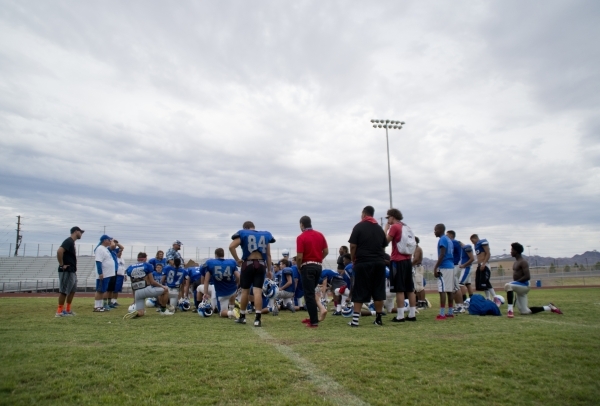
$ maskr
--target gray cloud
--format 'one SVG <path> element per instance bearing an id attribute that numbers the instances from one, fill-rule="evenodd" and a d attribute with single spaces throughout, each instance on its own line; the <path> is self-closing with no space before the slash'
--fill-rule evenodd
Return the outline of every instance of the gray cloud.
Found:
<path id="1" fill-rule="evenodd" d="M 362 206 L 373 203 L 381 217 L 388 202 L 384 131 L 370 127 L 372 117 L 406 120 L 405 129 L 389 133 L 394 200 L 419 234 L 428 235 L 433 224 L 443 221 L 463 235 L 482 230 L 500 241 L 526 236 L 533 243 L 566 254 L 580 252 L 581 241 L 569 245 L 547 238 L 548 231 L 579 229 L 586 247 L 593 248 L 596 241 L 598 190 L 598 55 L 598 6 L 591 2 L 492 3 L 346 2 L 252 3 L 138 2 L 68 3 L 58 2 L 7 2 L 0 10 L 0 165 L 3 202 L 0 226 L 11 223 L 17 213 L 30 218 L 28 238 L 43 242 L 59 239 L 72 222 L 87 222 L 98 230 L 106 223 L 132 243 L 171 241 L 173 232 L 200 245 L 222 239 L 249 218 L 279 234 L 281 244 L 292 247 L 300 215 L 309 214 L 330 237 L 332 245 L 344 244 Z M 428 253 L 435 249 L 432 235 L 424 238 Z"/>

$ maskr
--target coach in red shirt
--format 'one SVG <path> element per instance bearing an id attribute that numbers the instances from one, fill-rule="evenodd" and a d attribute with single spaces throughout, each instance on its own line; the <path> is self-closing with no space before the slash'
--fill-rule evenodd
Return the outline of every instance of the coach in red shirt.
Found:
<path id="1" fill-rule="evenodd" d="M 309 315 L 309 319 L 303 320 L 307 327 L 318 327 L 318 309 L 315 297 L 315 289 L 319 281 L 322 270 L 322 262 L 329 252 L 326 240 L 323 234 L 313 229 L 310 217 L 306 216 L 302 216 L 299 221 L 302 233 L 297 238 L 297 255 L 296 262 L 301 275 L 306 305 Z"/>

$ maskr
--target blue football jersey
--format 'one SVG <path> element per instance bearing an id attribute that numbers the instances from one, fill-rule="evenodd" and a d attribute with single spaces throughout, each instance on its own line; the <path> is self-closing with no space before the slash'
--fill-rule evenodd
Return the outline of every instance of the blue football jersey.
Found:
<path id="1" fill-rule="evenodd" d="M 215 259 L 209 259 L 206 263 L 206 273 L 210 273 L 210 281 L 214 282 L 215 291 L 218 297 L 227 296 L 233 294 L 237 289 L 237 284 L 235 276 L 235 272 L 237 272 L 237 264 L 235 260 L 231 259 L 226 259 L 219 258 Z"/>
<path id="2" fill-rule="evenodd" d="M 296 265 L 293 265 L 291 268 L 293 272 L 293 278 L 297 281 L 295 293 L 295 298 L 300 298 L 304 296 L 304 294 L 301 275 Z"/>
<path id="3" fill-rule="evenodd" d="M 454 246 L 451 239 L 444 234 L 438 241 L 438 259 L 440 256 L 441 247 L 444 247 L 446 250 L 444 257 L 440 265 L 440 268 L 447 269 L 454 269 L 453 250 Z"/>
<path id="4" fill-rule="evenodd" d="M 282 277 L 282 271 L 276 271 L 273 275 L 273 279 L 277 284 L 279 287 Z"/>
<path id="5" fill-rule="evenodd" d="M 153 275 L 154 280 L 160 283 L 161 283 L 161 280 L 164 275 L 161 271 L 160 273 L 154 270 L 152 273 Z"/>
<path id="6" fill-rule="evenodd" d="M 181 266 L 178 268 L 168 265 L 163 272 L 166 276 L 166 285 L 170 288 L 178 288 L 184 280 L 187 275 L 187 270 Z"/>
<path id="7" fill-rule="evenodd" d="M 201 276 L 200 267 L 191 267 L 187 269 L 187 273 L 190 279 L 190 282 L 193 283 L 200 282 L 201 278 Z"/>
<path id="8" fill-rule="evenodd" d="M 453 261 L 454 265 L 459 265 L 460 263 L 461 256 L 462 252 L 461 245 L 460 241 L 454 240 L 452 240 L 453 246 Z"/>
<path id="9" fill-rule="evenodd" d="M 200 272 L 201 278 L 206 276 L 206 273 L 208 269 L 207 263 L 204 263 L 200 268 Z M 214 280 L 212 277 L 211 280 L 209 282 L 210 285 L 214 285 Z"/>
<path id="10" fill-rule="evenodd" d="M 473 251 L 471 245 L 463 245 L 465 246 L 461 247 L 461 259 L 460 263 L 461 265 L 464 264 L 470 260 L 469 255 L 468 253 Z M 470 266 L 469 266 L 465 269 L 469 270 L 470 268 Z"/>
<path id="11" fill-rule="evenodd" d="M 295 291 L 294 284 L 294 273 L 292 269 L 293 268 L 287 267 L 289 268 L 284 268 L 280 273 L 280 279 L 279 286 L 280 288 L 287 283 L 287 276 L 289 275 L 292 279 L 292 281 L 291 285 L 286 288 L 285 291 L 289 292 L 293 292 Z"/>
<path id="12" fill-rule="evenodd" d="M 335 271 L 334 271 L 330 269 L 325 269 L 323 270 L 322 270 L 320 278 L 318 284 L 322 284 L 325 279 L 326 279 L 328 284 L 330 284 L 333 279 L 343 279 L 341 275 Z"/>
<path id="13" fill-rule="evenodd" d="M 155 270 L 157 264 L 162 264 L 164 270 L 165 266 L 166 268 L 167 262 L 165 258 L 164 258 L 161 260 L 155 259 L 157 258 L 153 258 L 149 260 L 148 263 L 152 265 Z"/>
<path id="14" fill-rule="evenodd" d="M 242 259 L 244 260 L 248 258 L 252 252 L 258 251 L 262 255 L 263 260 L 267 260 L 267 245 L 275 242 L 275 240 L 270 232 L 266 231 L 246 230 L 238 230 L 238 232 L 232 236 L 232 240 L 239 238 L 241 242 L 242 254 Z"/>
<path id="15" fill-rule="evenodd" d="M 477 255 L 481 254 L 479 253 L 484 253 L 484 248 L 483 248 L 486 244 L 489 248 L 489 244 L 487 240 L 485 239 L 481 239 L 476 243 L 474 248 Z"/>
<path id="16" fill-rule="evenodd" d="M 151 265 L 145 262 L 133 264 L 126 269 L 126 273 L 130 278 L 135 279 L 142 279 L 148 274 L 152 273 L 153 269 Z"/>

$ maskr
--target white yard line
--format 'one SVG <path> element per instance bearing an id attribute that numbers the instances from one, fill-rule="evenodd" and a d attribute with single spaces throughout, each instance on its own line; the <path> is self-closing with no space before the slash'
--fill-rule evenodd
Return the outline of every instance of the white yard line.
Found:
<path id="1" fill-rule="evenodd" d="M 320 393 L 333 403 L 341 406 L 352 405 L 368 406 L 368 403 L 353 395 L 345 388 L 340 385 L 332 378 L 320 371 L 318 367 L 309 361 L 303 358 L 290 347 L 280 343 L 262 328 L 251 328 L 255 333 L 270 344 L 274 346 L 279 352 L 295 364 L 298 369 L 318 388 Z"/>

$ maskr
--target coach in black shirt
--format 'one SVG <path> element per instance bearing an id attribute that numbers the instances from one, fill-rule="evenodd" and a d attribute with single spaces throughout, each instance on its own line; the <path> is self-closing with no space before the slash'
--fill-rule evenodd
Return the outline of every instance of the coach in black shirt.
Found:
<path id="1" fill-rule="evenodd" d="M 65 239 L 57 251 L 57 259 L 59 263 L 58 271 L 59 279 L 59 291 L 58 308 L 55 317 L 61 317 L 74 315 L 71 309 L 71 305 L 77 286 L 77 278 L 76 274 L 77 268 L 77 263 L 75 241 L 81 238 L 84 231 L 78 227 L 74 227 L 70 229 L 71 236 Z M 65 299 L 67 303 L 65 309 Z"/>
<path id="2" fill-rule="evenodd" d="M 349 325 L 356 328 L 359 324 L 359 320 L 362 304 L 367 303 L 373 298 L 376 311 L 376 319 L 373 324 L 381 326 L 382 322 L 381 318 L 382 314 L 383 302 L 386 298 L 385 255 L 384 250 L 388 243 L 384 231 L 374 218 L 374 207 L 367 206 L 362 210 L 361 221 L 353 229 L 349 240 L 351 257 L 353 262 L 354 281 L 351 294 L 354 304 L 353 318 Z"/>

